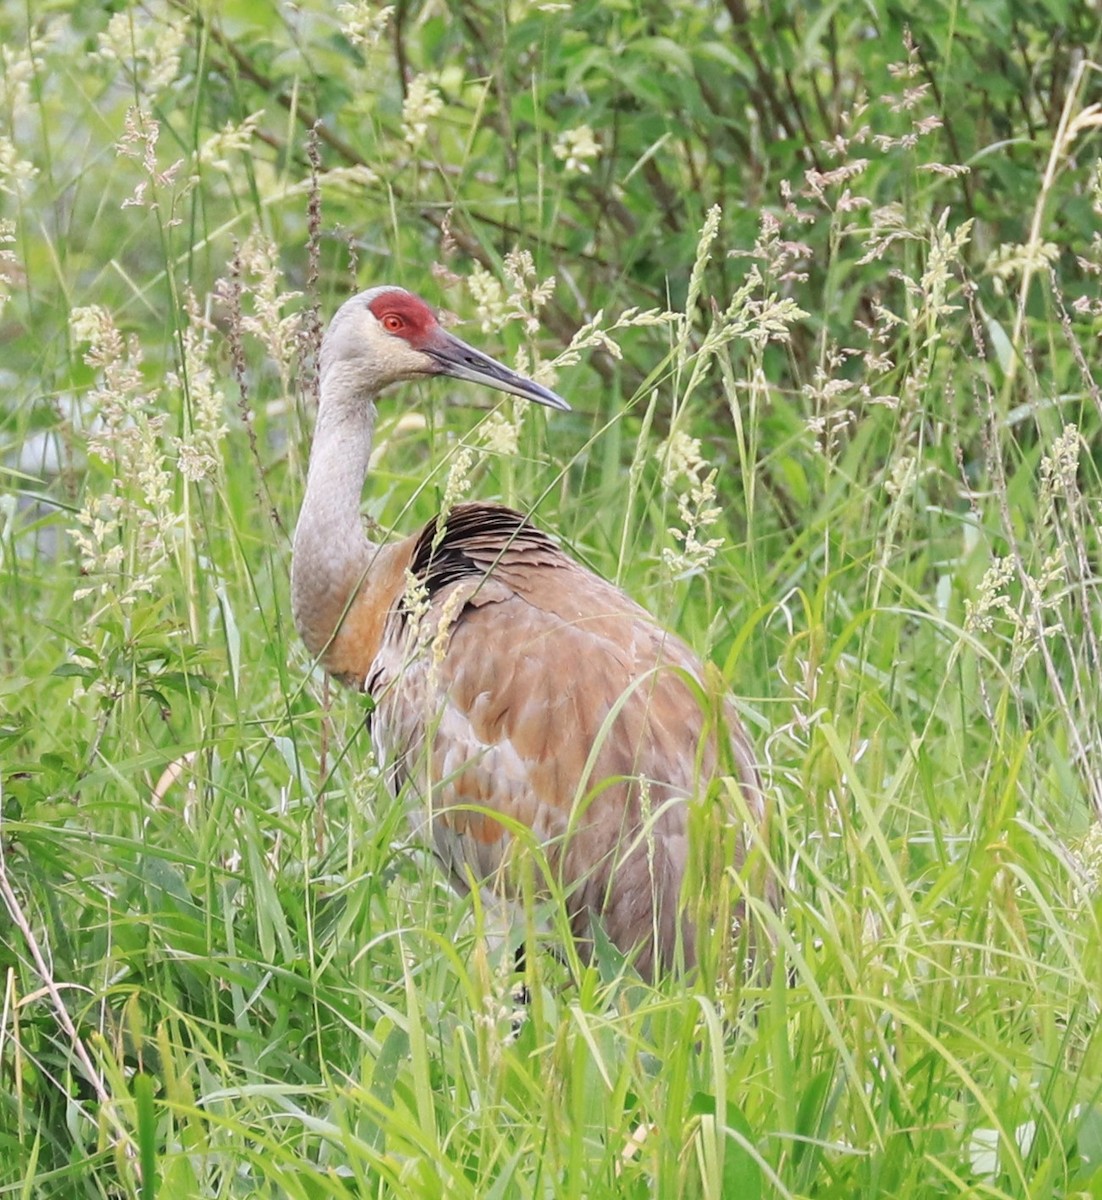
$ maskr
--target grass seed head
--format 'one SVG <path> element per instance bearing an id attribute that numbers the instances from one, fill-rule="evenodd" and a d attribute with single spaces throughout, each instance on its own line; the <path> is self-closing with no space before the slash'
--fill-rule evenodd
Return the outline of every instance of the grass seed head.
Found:
<path id="1" fill-rule="evenodd" d="M 402 125 L 404 138 L 412 150 L 417 151 L 426 140 L 430 125 L 444 110 L 444 101 L 439 91 L 434 85 L 430 76 L 422 74 L 416 76 L 410 83 L 403 103 L 402 116 Z"/>
<path id="2" fill-rule="evenodd" d="M 186 19 L 178 14 L 174 20 L 156 16 L 151 9 L 140 6 L 128 6 L 111 16 L 106 28 L 98 34 L 97 47 L 91 56 L 114 72 L 121 68 L 131 80 L 137 90 L 151 98 L 167 89 L 177 78 L 187 37 Z"/>
<path id="3" fill-rule="evenodd" d="M 371 0 L 354 0 L 337 5 L 336 12 L 341 24 L 341 31 L 351 44 L 365 51 L 375 48 L 381 42 L 394 11 L 394 6 L 377 7 Z"/>

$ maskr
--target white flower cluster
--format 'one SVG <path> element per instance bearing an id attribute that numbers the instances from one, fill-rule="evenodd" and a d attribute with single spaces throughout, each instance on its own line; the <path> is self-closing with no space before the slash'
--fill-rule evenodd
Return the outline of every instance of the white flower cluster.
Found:
<path id="1" fill-rule="evenodd" d="M 553 146 L 553 152 L 556 158 L 563 162 L 566 174 L 587 174 L 591 172 L 590 162 L 600 157 L 601 149 L 590 126 L 584 124 L 573 129 L 566 130 L 559 134 Z"/>

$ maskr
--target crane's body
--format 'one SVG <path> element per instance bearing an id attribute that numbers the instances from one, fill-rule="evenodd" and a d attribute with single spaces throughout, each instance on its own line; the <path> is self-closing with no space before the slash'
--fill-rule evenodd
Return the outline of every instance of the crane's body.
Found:
<path id="1" fill-rule="evenodd" d="M 659 965 L 695 961 L 694 929 L 681 915 L 680 893 L 688 852 L 688 805 L 721 772 L 736 779 L 752 820 L 762 820 L 762 798 L 750 744 L 729 700 L 710 701 L 698 657 L 619 590 L 573 560 L 524 516 L 500 505 L 464 503 L 400 542 L 375 546 L 364 534 L 358 509 L 372 443 L 375 394 L 389 383 L 436 373 L 471 379 L 557 408 L 568 407 L 558 396 L 473 350 L 440 328 L 427 305 L 399 288 L 375 288 L 348 301 L 335 316 L 322 346 L 318 419 L 303 507 L 295 535 L 291 586 L 295 620 L 308 648 L 335 677 L 373 696 L 372 739 L 392 789 L 407 794 L 439 858 L 458 888 L 477 883 L 508 894 L 510 847 L 533 837 L 567 900 L 575 933 L 584 951 L 594 915 L 645 976 Z"/>

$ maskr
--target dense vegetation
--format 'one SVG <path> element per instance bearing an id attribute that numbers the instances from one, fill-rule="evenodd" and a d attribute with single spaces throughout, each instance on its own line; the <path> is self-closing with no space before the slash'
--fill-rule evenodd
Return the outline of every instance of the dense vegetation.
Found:
<path id="1" fill-rule="evenodd" d="M 150 1 L 141 4 L 0 6 L 0 587 L 0 754 L 0 1195 L 188 1197 L 1102 1197 L 1102 597 L 1102 389 L 1098 368 L 1102 313 L 1102 32 L 1096 4 L 1059 0 L 915 5 L 909 22 L 887 1 L 703 0 L 353 4 Z M 752 910 L 774 947 L 771 971 L 711 971 L 646 987 L 608 952 L 591 969 L 530 953 L 528 1016 L 514 1024 L 512 961 L 487 945 L 479 906 L 450 893 L 375 776 L 359 698 L 332 693 L 295 638 L 287 602 L 289 537 L 304 479 L 320 324 L 352 289 L 397 281 L 466 319 L 465 337 L 555 383 L 575 410 L 551 416 L 453 384 L 406 389 L 385 404 L 366 514 L 382 530 L 413 530 L 449 493 L 517 504 L 690 640 L 741 699 L 768 774 L 774 823 L 758 858 L 786 887 L 783 911 Z"/>

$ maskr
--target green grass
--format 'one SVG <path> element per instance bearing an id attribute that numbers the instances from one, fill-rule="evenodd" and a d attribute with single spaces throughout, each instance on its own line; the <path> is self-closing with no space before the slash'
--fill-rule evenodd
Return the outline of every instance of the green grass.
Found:
<path id="1" fill-rule="evenodd" d="M 0 217 L 10 222 L 1 325 L 0 776 L 0 1197 L 1003 1197 L 1102 1196 L 1102 842 L 1102 605 L 1098 596 L 1102 432 L 1096 262 L 1098 33 L 1085 24 L 1083 68 L 1057 57 L 1050 28 L 1018 23 L 1005 51 L 976 16 L 915 26 L 919 55 L 880 9 L 844 4 L 824 20 L 750 12 L 746 37 L 729 9 L 412 8 L 376 47 L 352 47 L 326 5 L 302 4 L 299 18 L 228 3 L 212 25 L 186 5 L 149 5 L 118 17 L 123 60 L 89 58 L 108 17 L 59 5 L 34 18 L 32 58 L 26 13 L 2 10 L 4 120 L 26 171 L 0 168 Z M 463 335 L 507 359 L 520 348 L 549 363 L 599 308 L 618 352 L 590 344 L 556 379 L 575 411 L 551 416 L 441 382 L 386 397 L 365 511 L 385 531 L 419 528 L 462 473 L 472 496 L 518 504 L 707 655 L 741 702 L 768 774 L 773 820 L 756 869 L 784 887 L 780 911 L 749 897 L 763 962 L 645 986 L 607 950 L 590 969 L 541 951 L 526 958 L 531 1003 L 517 1032 L 510 957 L 492 948 L 478 904 L 452 894 L 372 769 L 362 698 L 330 691 L 295 636 L 288 603 L 289 545 L 308 452 L 316 327 L 355 286 L 398 281 L 472 320 Z M 443 105 L 412 144 L 402 123 L 403 73 L 433 72 Z M 467 285 L 478 266 L 538 319 L 479 325 L 493 299 Z M 586 177 L 554 155 L 558 136 L 587 122 L 602 147 Z M 822 169 L 868 160 L 846 178 L 810 187 L 808 147 L 839 134 L 846 144 Z M 246 149 L 201 150 L 213 133 L 264 108 Z M 697 541 L 722 540 L 686 571 L 686 518 L 715 507 Z M 856 138 L 859 123 L 896 140 L 937 111 L 946 123 L 903 145 Z M 699 461 L 675 472 L 668 450 L 677 437 L 697 438 Z M 515 246 L 533 253 L 532 273 L 510 284 L 505 256 Z M 157 77 L 171 24 L 180 28 L 179 61 Z M 901 109 L 904 89 L 932 79 L 938 88 Z M 631 308 L 674 315 L 613 326 Z M 775 105 L 806 132 L 782 138 Z M 553 274 L 558 286 L 542 305 L 531 289 Z M 516 421 L 516 453 L 493 449 Z M 874 99 L 847 124 L 860 86 Z M 926 169 L 964 160 L 970 175 Z M 156 122 L 153 175 L 142 164 Z"/>

